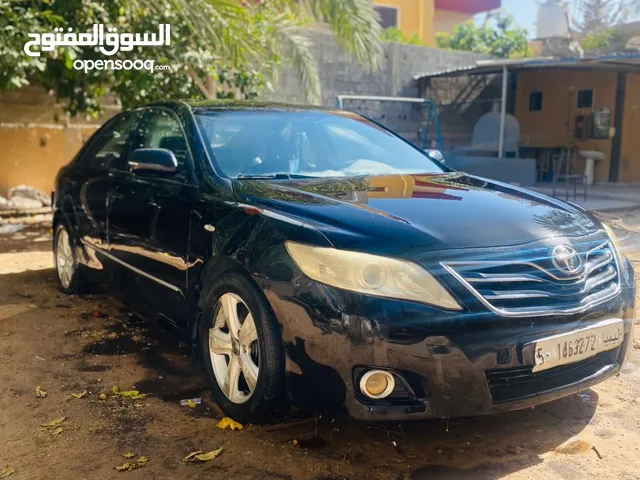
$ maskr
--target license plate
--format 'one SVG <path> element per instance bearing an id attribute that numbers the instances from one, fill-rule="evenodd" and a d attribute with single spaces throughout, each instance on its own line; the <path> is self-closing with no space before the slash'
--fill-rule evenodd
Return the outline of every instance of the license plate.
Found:
<path id="1" fill-rule="evenodd" d="M 535 364 L 532 371 L 537 372 L 547 370 L 559 366 L 581 361 L 602 352 L 616 348 L 623 342 L 624 334 L 624 322 L 619 319 L 610 319 L 578 330 L 541 339 L 535 342 L 534 349 Z"/>

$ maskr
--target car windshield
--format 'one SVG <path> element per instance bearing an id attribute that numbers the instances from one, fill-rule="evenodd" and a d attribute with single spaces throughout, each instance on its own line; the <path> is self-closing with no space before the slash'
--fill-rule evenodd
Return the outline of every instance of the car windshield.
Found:
<path id="1" fill-rule="evenodd" d="M 349 112 L 270 110 L 253 109 L 249 110 L 202 110 L 196 113 L 197 122 L 208 146 L 223 173 L 230 178 L 273 177 L 337 177 L 367 175 L 429 173 L 440 173 L 444 171 L 443 167 L 429 158 L 426 154 L 367 119 Z"/>

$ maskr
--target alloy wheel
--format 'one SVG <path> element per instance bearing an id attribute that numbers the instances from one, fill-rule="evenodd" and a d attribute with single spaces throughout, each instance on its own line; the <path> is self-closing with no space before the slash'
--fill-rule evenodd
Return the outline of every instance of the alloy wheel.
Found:
<path id="1" fill-rule="evenodd" d="M 63 288 L 67 289 L 70 287 L 75 268 L 73 254 L 68 233 L 65 229 L 61 229 L 59 232 L 56 245 L 56 265 L 58 277 Z"/>
<path id="2" fill-rule="evenodd" d="M 209 343 L 210 357 L 214 374 L 220 388 L 226 397 L 234 403 L 239 404 L 247 402 L 251 397 L 256 387 L 259 374 L 259 344 L 255 321 L 251 312 L 241 297 L 233 293 L 225 293 L 220 298 L 218 311 L 213 326 L 209 331 Z"/>

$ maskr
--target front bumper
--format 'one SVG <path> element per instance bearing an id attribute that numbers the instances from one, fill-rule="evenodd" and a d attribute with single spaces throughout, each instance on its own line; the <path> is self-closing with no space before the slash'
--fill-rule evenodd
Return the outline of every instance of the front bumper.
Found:
<path id="1" fill-rule="evenodd" d="M 346 410 L 353 417 L 366 420 L 402 420 L 472 416 L 526 408 L 567 396 L 588 388 L 618 373 L 631 349 L 634 322 L 635 276 L 629 263 L 626 274 L 621 276 L 621 292 L 615 298 L 579 314 L 531 318 L 502 318 L 492 312 L 445 312 L 425 305 L 359 295 L 331 288 L 298 275 L 294 282 L 279 282 L 272 279 L 256 278 L 263 288 L 281 325 L 287 357 L 286 365 L 289 390 L 294 403 L 314 411 Z M 624 341 L 619 347 L 586 360 L 535 374 L 531 372 L 534 357 L 523 346 L 540 338 L 571 331 L 607 318 L 624 319 Z M 367 401 L 357 388 L 359 377 L 369 367 L 388 369 L 400 378 L 400 391 L 383 401 Z"/>

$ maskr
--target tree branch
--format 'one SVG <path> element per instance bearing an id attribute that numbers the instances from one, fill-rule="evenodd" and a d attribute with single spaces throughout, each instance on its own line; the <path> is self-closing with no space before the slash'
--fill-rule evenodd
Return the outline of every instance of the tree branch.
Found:
<path id="1" fill-rule="evenodd" d="M 215 92 L 210 92 L 207 87 L 202 81 L 198 75 L 193 68 L 189 66 L 187 72 L 189 76 L 204 96 L 208 99 L 216 99 Z"/>

